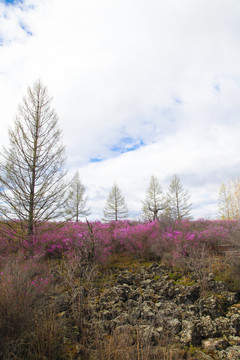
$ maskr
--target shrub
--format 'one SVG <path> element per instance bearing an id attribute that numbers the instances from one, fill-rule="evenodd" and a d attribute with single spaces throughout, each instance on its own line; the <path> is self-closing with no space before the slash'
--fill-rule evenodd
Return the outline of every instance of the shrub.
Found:
<path id="1" fill-rule="evenodd" d="M 0 353 L 3 359 L 7 353 L 6 359 L 9 355 L 10 350 L 14 352 L 15 347 L 18 347 L 28 332 L 30 332 L 34 329 L 35 323 L 35 317 L 39 312 L 45 295 L 51 284 L 51 279 L 47 269 L 46 264 L 37 264 L 34 259 L 27 260 L 17 257 L 9 257 L 4 265 L 1 269 L 0 278 L 0 337 L 1 341 L 0 348 Z"/>

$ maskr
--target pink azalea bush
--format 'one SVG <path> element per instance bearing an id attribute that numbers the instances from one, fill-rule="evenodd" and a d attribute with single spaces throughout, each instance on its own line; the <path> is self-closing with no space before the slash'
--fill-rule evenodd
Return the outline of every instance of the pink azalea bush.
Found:
<path id="1" fill-rule="evenodd" d="M 6 231 L 0 235 L 0 244 L 2 249 L 1 258 L 6 258 L 7 254 L 17 253 L 30 254 L 34 257 L 38 256 L 46 259 L 68 257 L 77 252 L 87 261 L 90 256 L 92 261 L 105 262 L 111 254 L 121 252 L 126 252 L 136 257 L 149 257 L 161 258 L 165 252 L 176 258 L 187 256 L 190 249 L 199 247 L 203 245 L 216 250 L 219 244 L 228 242 L 231 234 L 236 233 L 235 229 L 239 229 L 239 224 L 235 221 L 215 221 L 205 220 L 191 221 L 187 220 L 172 222 L 167 225 L 158 221 L 139 222 L 126 220 L 121 221 L 105 223 L 98 221 L 89 223 L 81 222 L 69 222 L 63 225 L 59 224 L 54 224 L 49 230 L 49 224 L 45 224 L 39 233 L 30 241 L 24 240 L 20 241 L 9 232 L 9 236 L 6 236 Z"/>

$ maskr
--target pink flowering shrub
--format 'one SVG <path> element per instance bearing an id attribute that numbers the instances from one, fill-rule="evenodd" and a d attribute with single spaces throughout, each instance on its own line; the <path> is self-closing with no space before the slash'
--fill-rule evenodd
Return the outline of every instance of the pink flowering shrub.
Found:
<path id="1" fill-rule="evenodd" d="M 70 257 L 77 252 L 83 261 L 90 261 L 104 262 L 112 253 L 127 252 L 137 257 L 156 258 L 162 258 L 166 253 L 170 257 L 177 258 L 187 256 L 190 250 L 203 246 L 207 249 L 217 251 L 219 244 L 228 242 L 231 236 L 238 234 L 239 224 L 235 221 L 215 221 L 205 220 L 191 221 L 187 220 L 172 222 L 168 224 L 159 221 L 147 222 L 126 221 L 122 221 L 103 223 L 99 221 L 88 223 L 78 222 L 69 222 L 63 225 L 54 223 L 49 230 L 49 224 L 44 225 L 38 235 L 34 236 L 33 241 L 25 240 L 19 241 L 9 231 L 9 236 L 4 236 L 0 232 L 0 244 L 2 248 L 3 259 L 9 254 L 21 252 L 30 256 L 36 256 L 46 259 L 60 259 L 63 257 Z"/>
<path id="2" fill-rule="evenodd" d="M 115 247 L 117 243 L 117 251 L 128 252 L 137 257 L 147 257 L 151 252 L 153 248 L 157 243 L 160 244 L 160 239 L 159 224 L 156 220 L 156 222 L 138 223 L 134 224 L 134 226 L 128 225 L 130 224 L 125 224 L 125 226 L 115 229 L 113 233 L 113 237 L 115 242 Z"/>
<path id="3" fill-rule="evenodd" d="M 61 259 L 62 257 L 71 256 L 71 253 L 78 251 L 78 252 L 82 253 L 82 257 L 85 258 L 91 255 L 94 260 L 101 261 L 105 261 L 106 258 L 111 252 L 113 242 L 109 224 L 99 222 L 85 223 L 68 222 L 63 226 L 55 226 L 49 232 L 47 227 L 45 233 L 43 227 L 41 230 L 41 234 L 31 240 L 33 242 L 25 241 L 23 243 L 23 247 L 26 252 L 30 251 L 41 256 L 43 259 Z"/>
<path id="4" fill-rule="evenodd" d="M 199 233 L 201 240 L 209 244 L 212 248 L 216 248 L 218 244 L 219 244 L 223 243 L 227 241 L 229 236 L 229 230 L 225 227 L 221 225 L 215 225 L 213 226 L 205 228 L 207 229 Z"/>
<path id="5" fill-rule="evenodd" d="M 195 232 L 191 232 L 187 231 L 186 232 L 173 230 L 174 229 L 170 228 L 166 232 L 162 234 L 162 238 L 163 238 L 166 244 L 168 244 L 167 248 L 171 249 L 171 255 L 176 259 L 187 256 L 190 249 L 191 248 L 200 246 L 199 245 L 199 241 L 198 236 Z"/>

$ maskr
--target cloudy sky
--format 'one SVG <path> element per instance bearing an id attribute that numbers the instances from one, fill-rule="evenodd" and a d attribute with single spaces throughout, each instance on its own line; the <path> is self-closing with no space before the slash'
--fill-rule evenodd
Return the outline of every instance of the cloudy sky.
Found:
<path id="1" fill-rule="evenodd" d="M 78 169 L 83 182 L 86 186 L 93 219 L 100 218 L 109 191 L 114 181 L 118 183 L 127 203 L 131 217 L 136 218 L 141 214 L 141 204 L 151 175 L 157 176 L 165 193 L 173 173 L 178 174 L 184 187 L 191 193 L 192 215 L 196 218 L 215 218 L 217 210 L 218 189 L 221 183 L 240 176 L 240 0 L 38 0 L 6 1 L 0 0 L 0 116 L 1 122 L 0 143 L 8 145 L 8 129 L 13 123 L 17 108 L 29 85 L 40 78 L 53 97 L 53 105 L 59 117 L 59 124 L 64 134 L 70 176 Z"/>

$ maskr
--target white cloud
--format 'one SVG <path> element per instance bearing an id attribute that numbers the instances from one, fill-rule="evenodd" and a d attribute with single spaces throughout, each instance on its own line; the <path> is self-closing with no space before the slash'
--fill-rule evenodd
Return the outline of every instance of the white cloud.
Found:
<path id="1" fill-rule="evenodd" d="M 235 176 L 240 162 L 238 137 L 240 108 L 239 98 L 240 92 L 240 6 L 238 0 L 195 0 L 164 0 L 160 2 L 155 0 L 112 0 L 74 0 L 70 3 L 62 0 L 27 0 L 18 6 L 6 6 L 0 2 L 0 67 L 1 127 L 0 142 L 6 143 L 8 126 L 12 123 L 14 114 L 27 86 L 38 78 L 42 79 L 54 97 L 54 106 L 59 116 L 60 125 L 64 132 L 70 168 L 79 168 L 83 180 L 87 185 L 94 216 L 101 217 L 100 210 L 114 179 L 125 193 L 131 211 L 140 211 L 142 199 L 151 174 L 158 176 L 166 191 L 168 178 L 175 172 L 188 181 L 184 185 L 192 191 L 192 198 L 196 204 L 195 217 L 212 214 L 216 211 L 213 204 L 217 199 L 217 190 L 220 182 L 226 180 L 226 174 Z M 122 146 L 125 138 L 129 138 L 129 144 L 124 144 L 125 148 L 142 141 L 146 146 L 120 155 L 110 149 Z M 89 163 L 90 158 L 105 159 L 97 163 Z M 211 199 L 209 206 L 204 199 Z M 188 179 L 184 174 L 193 174 Z M 200 179 L 196 185 L 196 178 Z"/>

